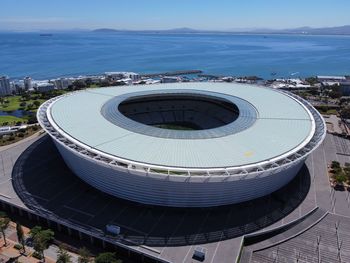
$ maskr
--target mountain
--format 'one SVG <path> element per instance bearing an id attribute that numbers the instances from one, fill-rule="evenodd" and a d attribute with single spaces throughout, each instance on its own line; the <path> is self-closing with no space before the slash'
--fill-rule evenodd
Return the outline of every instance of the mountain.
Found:
<path id="1" fill-rule="evenodd" d="M 106 28 L 102 28 L 98 29 L 92 30 L 92 32 L 105 33 L 114 33 L 123 31 L 124 30 L 121 30 Z M 126 31 L 125 29 L 124 32 L 125 31 Z"/>
<path id="2" fill-rule="evenodd" d="M 109 33 L 128 32 L 132 32 L 139 33 L 137 32 L 154 33 L 160 32 L 163 33 L 195 33 L 202 32 L 202 31 L 190 28 L 183 27 L 183 28 L 166 29 L 158 30 L 136 30 L 118 29 L 102 28 L 93 30 L 93 32 L 105 33 Z"/>
<path id="3" fill-rule="evenodd" d="M 289 32 L 293 32 L 293 31 L 297 33 L 311 34 L 324 35 L 349 35 L 350 33 L 350 25 L 346 25 L 344 26 L 334 27 L 316 28 L 310 28 L 306 27 L 292 30 L 289 30 Z"/>
<path id="4" fill-rule="evenodd" d="M 290 29 L 268 29 L 264 28 L 250 29 L 241 29 L 221 30 L 223 31 L 215 30 L 199 30 L 185 27 L 181 28 L 170 29 L 156 30 L 122 30 L 118 29 L 102 28 L 93 30 L 93 32 L 106 33 L 131 32 L 129 33 L 155 33 L 180 34 L 203 33 L 236 33 L 243 34 L 241 33 L 254 34 L 299 34 L 322 35 L 350 35 L 350 25 L 344 25 L 346 26 L 330 27 L 318 28 L 306 27 L 302 27 Z"/>
<path id="5" fill-rule="evenodd" d="M 194 29 L 190 28 L 184 27 L 182 28 L 177 28 L 165 30 L 161 30 L 164 32 L 173 33 L 195 33 L 201 32 L 203 31 Z"/>

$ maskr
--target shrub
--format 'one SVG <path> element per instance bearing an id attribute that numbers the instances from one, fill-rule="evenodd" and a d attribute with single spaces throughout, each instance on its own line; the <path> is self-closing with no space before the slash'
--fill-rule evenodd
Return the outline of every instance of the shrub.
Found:
<path id="1" fill-rule="evenodd" d="M 31 115 L 29 119 L 28 120 L 28 124 L 32 124 L 37 123 L 37 119 L 35 115 Z"/>
<path id="2" fill-rule="evenodd" d="M 337 168 L 339 167 L 335 168 L 332 168 L 330 172 L 336 175 L 342 172 L 342 171 L 341 167 Z"/>
<path id="3" fill-rule="evenodd" d="M 15 249 L 20 250 L 22 249 L 22 245 L 18 243 L 17 242 L 14 246 Z"/>
<path id="4" fill-rule="evenodd" d="M 38 259 L 41 260 L 42 259 L 42 255 L 39 253 L 35 251 L 32 255 L 33 257 Z"/>
<path id="5" fill-rule="evenodd" d="M 335 179 L 337 183 L 341 184 L 347 181 L 347 177 L 342 173 L 340 174 L 335 176 Z"/>
<path id="6" fill-rule="evenodd" d="M 104 252 L 106 253 L 102 253 L 98 254 L 96 258 L 95 259 L 95 263 L 122 263 L 122 261 L 116 258 L 116 254 L 111 252 Z"/>
<path id="7" fill-rule="evenodd" d="M 338 168 L 339 170 L 340 166 L 340 163 L 336 161 L 332 161 L 331 166 L 332 169 L 336 170 Z"/>

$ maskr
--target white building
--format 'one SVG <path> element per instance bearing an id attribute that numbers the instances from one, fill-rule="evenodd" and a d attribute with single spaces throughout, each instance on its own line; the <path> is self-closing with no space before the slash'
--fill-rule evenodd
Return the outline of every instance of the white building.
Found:
<path id="1" fill-rule="evenodd" d="M 133 81 L 137 81 L 141 79 L 140 75 L 136 73 L 132 72 L 105 72 L 106 77 L 108 77 L 110 79 L 115 81 L 118 80 L 122 79 L 129 78 Z"/>
<path id="2" fill-rule="evenodd" d="M 341 82 L 346 81 L 346 77 L 344 76 L 317 76 L 317 79 L 321 82 Z"/>
<path id="3" fill-rule="evenodd" d="M 24 89 L 27 90 L 31 90 L 33 89 L 33 85 L 32 80 L 30 77 L 25 77 L 24 80 Z"/>
<path id="4" fill-rule="evenodd" d="M 36 81 L 34 85 L 35 89 L 39 91 L 40 92 L 47 92 L 51 90 L 54 90 L 55 88 L 54 84 L 51 83 L 47 81 Z"/>
<path id="5" fill-rule="evenodd" d="M 0 79 L 0 96 L 2 96 L 11 95 L 12 91 L 11 89 L 11 85 L 8 77 L 6 76 L 1 76 Z"/>
<path id="6" fill-rule="evenodd" d="M 118 80 L 115 82 L 127 85 L 132 85 L 133 83 L 132 79 L 130 78 L 125 78 Z"/>
<path id="7" fill-rule="evenodd" d="M 181 80 L 179 79 L 181 78 L 177 77 L 166 76 L 162 78 L 161 81 L 163 83 L 173 83 L 178 82 Z"/>
<path id="8" fill-rule="evenodd" d="M 141 79 L 140 75 L 136 73 L 132 72 L 128 72 L 126 77 L 131 79 L 133 81 L 137 81 Z"/>
<path id="9" fill-rule="evenodd" d="M 53 80 L 54 84 L 57 89 L 66 89 L 72 84 L 72 80 L 67 78 L 61 78 Z"/>

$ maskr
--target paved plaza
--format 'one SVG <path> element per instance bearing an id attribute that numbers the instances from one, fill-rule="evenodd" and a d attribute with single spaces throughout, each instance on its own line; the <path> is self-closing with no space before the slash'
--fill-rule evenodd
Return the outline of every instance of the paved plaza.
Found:
<path id="1" fill-rule="evenodd" d="M 304 263 L 315 262 L 350 262 L 350 200 L 348 191 L 336 191 L 330 187 L 329 178 L 327 174 L 327 167 L 333 160 L 338 161 L 343 165 L 350 162 L 350 157 L 349 153 L 350 145 L 350 141 L 344 138 L 328 134 L 322 146 L 313 153 L 307 160 L 307 165 L 309 168 L 312 180 L 309 196 L 314 195 L 314 204 L 320 209 L 318 217 L 312 215 L 304 220 L 299 224 L 281 234 L 267 240 L 263 240 L 254 244 L 244 247 L 241 260 L 240 262 L 299 262 Z M 307 203 L 312 203 L 311 198 Z"/>

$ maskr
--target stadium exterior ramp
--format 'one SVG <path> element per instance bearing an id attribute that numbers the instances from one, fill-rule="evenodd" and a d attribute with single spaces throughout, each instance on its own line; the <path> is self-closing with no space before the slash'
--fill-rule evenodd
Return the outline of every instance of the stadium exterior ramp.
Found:
<path id="1" fill-rule="evenodd" d="M 285 185 L 295 177 L 309 154 L 321 144 L 325 136 L 325 124 L 319 113 L 306 101 L 290 93 L 250 85 L 204 82 L 206 83 L 183 83 L 154 85 L 150 86 L 143 85 L 103 88 L 74 92 L 54 98 L 44 103 L 39 109 L 37 115 L 40 124 L 52 138 L 68 167 L 85 182 L 102 191 L 117 197 L 149 205 L 180 207 L 206 207 L 233 204 L 257 198 L 269 194 Z M 190 125 L 191 129 L 173 129 L 173 124 Z"/>

